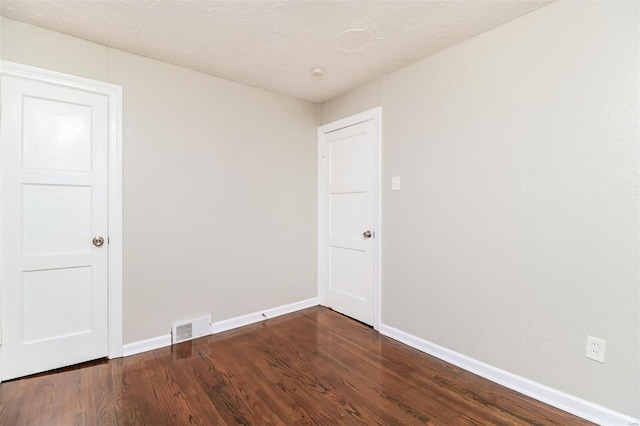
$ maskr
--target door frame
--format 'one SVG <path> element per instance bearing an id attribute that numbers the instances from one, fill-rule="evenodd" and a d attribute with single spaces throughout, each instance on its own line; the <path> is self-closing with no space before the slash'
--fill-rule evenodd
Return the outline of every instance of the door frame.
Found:
<path id="1" fill-rule="evenodd" d="M 108 289 L 108 358 L 117 358 L 123 356 L 123 261 L 122 238 L 122 87 L 116 85 L 7 61 L 0 60 L 0 76 L 8 76 L 31 80 L 53 85 L 75 89 L 107 96 L 108 100 L 107 147 L 108 223 L 108 255 L 107 275 Z M 0 193 L 0 204 L 4 201 Z M 0 347 L 0 368 L 1 364 L 1 345 Z"/>
<path id="2" fill-rule="evenodd" d="M 325 179 L 324 166 L 324 152 L 325 134 L 347 127 L 371 120 L 374 122 L 374 183 L 373 187 L 374 209 L 374 274 L 374 315 L 373 328 L 377 330 L 381 323 L 381 291 L 382 277 L 381 273 L 382 245 L 382 205 L 381 201 L 382 163 L 382 107 L 377 107 L 318 127 L 317 134 L 317 220 L 318 242 L 317 277 L 318 295 L 320 304 L 324 306 L 325 302 L 324 283 L 325 279 L 324 275 L 325 257 L 324 221 L 325 217 L 324 186 Z"/>

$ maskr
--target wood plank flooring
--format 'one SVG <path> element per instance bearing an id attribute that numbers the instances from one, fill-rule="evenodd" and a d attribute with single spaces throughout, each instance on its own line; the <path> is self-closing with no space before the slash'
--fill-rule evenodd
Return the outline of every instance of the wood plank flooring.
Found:
<path id="1" fill-rule="evenodd" d="M 584 425 L 585 421 L 514 392 L 380 335 L 372 329 L 325 308 L 316 307 L 231 331 L 130 357 L 107 361 L 99 361 L 0 384 L 0 425 L 9 425 L 232 425 L 356 424 L 374 425 L 426 424 L 434 425 Z"/>

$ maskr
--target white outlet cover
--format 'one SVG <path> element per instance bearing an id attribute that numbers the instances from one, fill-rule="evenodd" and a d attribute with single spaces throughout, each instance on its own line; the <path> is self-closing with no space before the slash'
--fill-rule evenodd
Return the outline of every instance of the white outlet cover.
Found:
<path id="1" fill-rule="evenodd" d="M 590 359 L 603 363 L 604 363 L 604 359 L 606 350 L 606 341 L 592 336 L 588 336 L 585 356 Z"/>

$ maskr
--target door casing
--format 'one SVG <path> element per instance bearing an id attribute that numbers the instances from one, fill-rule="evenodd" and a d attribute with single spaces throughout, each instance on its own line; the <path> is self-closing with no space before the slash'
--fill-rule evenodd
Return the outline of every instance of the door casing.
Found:
<path id="1" fill-rule="evenodd" d="M 108 209 L 108 263 L 107 267 L 108 293 L 108 358 L 114 358 L 122 357 L 123 353 L 123 284 L 122 273 L 123 269 L 122 246 L 122 87 L 115 85 L 6 61 L 0 59 L 0 76 L 9 76 L 100 94 L 108 97 L 107 151 Z M 0 345 L 0 370 L 2 366 L 2 349 Z M 2 252 L 1 239 L 0 241 L 0 257 Z M 4 202 L 0 193 L 0 204 Z"/>
<path id="2" fill-rule="evenodd" d="M 317 131 L 317 209 L 318 232 L 317 236 L 318 242 L 317 280 L 319 301 L 321 305 L 325 304 L 324 282 L 325 254 L 325 211 L 324 190 L 326 177 L 324 171 L 324 154 L 325 134 L 337 130 L 367 121 L 373 120 L 375 129 L 374 144 L 374 204 L 375 208 L 374 215 L 374 228 L 375 232 L 374 245 L 374 319 L 373 328 L 378 330 L 381 320 L 381 279 L 382 239 L 383 235 L 382 226 L 381 182 L 382 176 L 381 162 L 382 156 L 382 107 L 377 107 L 358 114 L 320 126 Z"/>

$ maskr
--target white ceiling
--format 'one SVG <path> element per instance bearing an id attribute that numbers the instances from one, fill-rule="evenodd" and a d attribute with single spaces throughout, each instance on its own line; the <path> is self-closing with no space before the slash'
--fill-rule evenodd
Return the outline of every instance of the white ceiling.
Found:
<path id="1" fill-rule="evenodd" d="M 173 64 L 313 102 L 322 102 L 494 27 L 514 19 L 548 3 L 539 0 L 496 1 L 492 0 L 450 1 L 388 1 L 353 0 L 295 1 L 265 0 L 259 1 L 169 0 L 92 0 L 1 0 L 0 15 Z M 315 67 L 322 67 L 325 73 L 320 77 L 312 76 L 310 70 Z"/>

